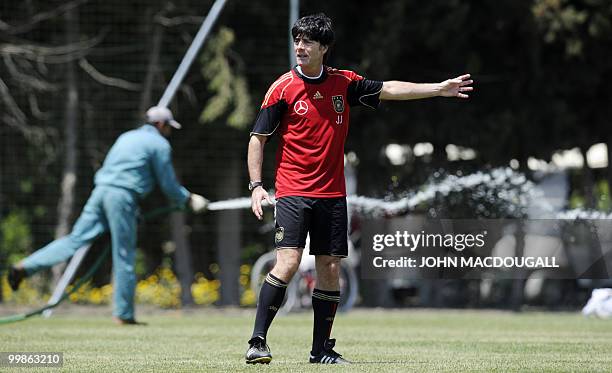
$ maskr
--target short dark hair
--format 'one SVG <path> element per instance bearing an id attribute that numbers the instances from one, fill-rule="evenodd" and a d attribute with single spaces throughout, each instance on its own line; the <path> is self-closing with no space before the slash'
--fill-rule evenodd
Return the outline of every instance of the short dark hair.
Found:
<path id="1" fill-rule="evenodd" d="M 322 45 L 330 47 L 333 43 L 334 39 L 334 33 L 331 19 L 323 13 L 317 13 L 319 14 L 309 15 L 298 19 L 292 28 L 292 36 L 295 40 L 299 36 L 304 36 L 311 40 L 319 42 Z"/>

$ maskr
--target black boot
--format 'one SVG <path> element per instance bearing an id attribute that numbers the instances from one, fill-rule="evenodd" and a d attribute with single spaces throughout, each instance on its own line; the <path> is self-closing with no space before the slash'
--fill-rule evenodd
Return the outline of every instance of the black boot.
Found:
<path id="1" fill-rule="evenodd" d="M 9 271 L 8 276 L 8 281 L 10 286 L 13 291 L 17 291 L 22 280 L 27 277 L 27 274 L 25 270 L 12 266 Z"/>

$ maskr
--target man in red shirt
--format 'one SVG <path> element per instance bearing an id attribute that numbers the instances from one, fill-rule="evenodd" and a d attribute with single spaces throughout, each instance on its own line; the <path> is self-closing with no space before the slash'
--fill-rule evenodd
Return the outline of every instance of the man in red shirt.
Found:
<path id="1" fill-rule="evenodd" d="M 348 132 L 350 109 L 355 106 L 377 107 L 380 100 L 407 100 L 440 96 L 466 98 L 473 82 L 468 74 L 439 83 L 424 84 L 396 81 L 378 81 L 366 79 L 351 71 L 334 69 L 323 65 L 334 37 L 331 21 L 324 13 L 300 18 L 292 28 L 297 66 L 276 80 L 266 94 L 252 131 L 248 148 L 249 189 L 252 193 L 252 211 L 260 221 L 263 217 L 262 200 L 272 202 L 262 183 L 263 149 L 268 137 L 278 132 L 280 139 L 276 157 L 276 231 L 277 263 L 267 276 L 260 293 L 254 329 L 246 356 L 246 363 L 269 363 L 272 358 L 266 339 L 267 330 L 283 300 L 286 288 L 299 266 L 307 235 L 310 234 L 310 254 L 316 256 L 317 284 L 312 296 L 314 315 L 313 341 L 310 356 L 310 363 L 348 364 L 334 349 L 335 339 L 329 339 L 340 295 L 339 288 L 340 259 L 348 255 L 347 240 L 347 213 L 345 184 L 343 172 L 344 146 Z"/>

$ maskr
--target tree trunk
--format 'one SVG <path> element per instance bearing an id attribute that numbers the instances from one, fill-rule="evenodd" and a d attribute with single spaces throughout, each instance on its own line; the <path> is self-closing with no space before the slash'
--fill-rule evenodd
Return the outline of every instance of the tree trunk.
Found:
<path id="1" fill-rule="evenodd" d="M 181 302 L 183 306 L 188 306 L 194 304 L 191 290 L 191 286 L 194 276 L 192 265 L 191 249 L 187 235 L 188 228 L 185 224 L 185 212 L 175 212 L 171 214 L 171 223 L 172 239 L 176 246 L 174 258 L 177 274 L 181 287 Z"/>
<path id="2" fill-rule="evenodd" d="M 593 171 L 589 166 L 587 160 L 587 152 L 588 148 L 583 150 L 581 147 L 581 152 L 583 156 L 584 160 L 584 164 L 582 172 L 583 180 L 583 190 L 585 201 L 585 208 L 590 209 L 594 209 L 596 205 L 595 195 L 594 191 L 595 187 L 595 183 Z"/>
<path id="3" fill-rule="evenodd" d="M 239 283 L 240 271 L 241 225 L 241 210 L 225 210 L 219 212 L 217 232 L 218 237 L 217 258 L 220 268 L 220 280 L 221 286 L 220 305 L 239 305 L 240 295 Z M 229 165 L 227 174 L 219 183 L 218 194 L 220 198 L 232 198 L 241 194 L 242 187 L 240 175 L 242 170 L 241 158 L 234 157 Z"/>
<path id="4" fill-rule="evenodd" d="M 183 306 L 188 306 L 194 304 L 191 292 L 191 286 L 194 276 L 192 262 L 191 247 L 187 235 L 188 228 L 185 224 L 185 214 L 182 212 L 176 212 L 171 214 L 170 221 L 172 239 L 176 246 L 176 250 L 174 256 L 174 262 L 178 279 L 181 285 L 181 302 Z M 148 107 L 152 106 L 152 94 L 156 75 L 159 71 L 159 64 L 162 40 L 163 38 L 163 27 L 152 21 L 145 33 L 152 34 L 149 45 L 150 47 L 150 53 L 147 59 L 148 63 L 143 85 L 142 93 L 138 110 L 139 115 L 143 116 Z M 154 19 L 153 12 L 150 8 L 146 10 L 147 19 Z"/>
<path id="5" fill-rule="evenodd" d="M 174 261 L 179 281 L 181 285 L 181 302 L 183 306 L 188 306 L 194 304 L 191 290 L 191 286 L 194 276 L 192 264 L 191 246 L 188 237 L 188 228 L 185 223 L 185 215 L 182 211 L 171 214 L 170 221 L 172 235 L 172 239 L 176 246 Z M 147 71 L 145 75 L 139 109 L 139 113 L 141 117 L 152 104 L 152 94 L 156 75 L 159 71 L 159 64 L 162 40 L 163 38 L 163 27 L 152 20 L 148 32 L 152 32 L 152 37 L 150 43 L 150 53 L 148 59 Z M 148 19 L 153 19 L 152 10 L 147 9 Z"/>
<path id="6" fill-rule="evenodd" d="M 607 144 L 607 176 L 608 190 L 609 196 L 607 197 L 610 197 L 612 189 L 612 136 L 610 137 L 609 137 L 606 146 Z"/>
<path id="7" fill-rule="evenodd" d="M 61 183 L 61 195 L 59 200 L 57 209 L 58 215 L 58 222 L 55 232 L 55 237 L 59 238 L 66 235 L 70 232 L 70 222 L 74 207 L 74 192 L 76 181 L 77 151 L 77 127 L 79 103 L 79 97 L 75 65 L 73 60 L 66 62 L 66 93 L 67 93 L 64 117 L 64 166 Z M 72 9 L 65 12 L 66 38 L 66 44 L 72 44 L 78 41 L 78 35 L 79 31 L 78 24 L 79 18 L 77 10 Z M 66 264 L 60 264 L 53 268 L 54 284 L 58 280 Z"/>
<path id="8" fill-rule="evenodd" d="M 2 175 L 4 171 L 3 170 L 3 163 L 0 163 L 0 222 L 2 221 L 3 213 L 2 215 L 3 209 L 3 190 L 2 185 L 3 187 Z M 12 263 L 5 263 L 5 261 L 8 261 L 8 258 L 5 259 L 4 256 L 5 254 L 0 251 L 0 266 L 9 268 L 7 267 Z M 0 286 L 0 303 L 4 302 L 3 301 L 3 286 Z M 0 162 L 2 162 L 1 159 Z"/>
<path id="9" fill-rule="evenodd" d="M 141 100 L 139 108 L 139 112 L 142 116 L 149 106 L 151 106 L 151 99 L 153 86 L 155 75 L 159 70 L 159 64 L 161 47 L 163 36 L 163 27 L 153 21 L 152 22 L 150 27 L 152 30 L 152 35 L 150 46 L 150 54 L 148 58 L 149 63 L 148 63 L 143 85 Z M 148 13 L 152 13 L 149 8 Z"/>

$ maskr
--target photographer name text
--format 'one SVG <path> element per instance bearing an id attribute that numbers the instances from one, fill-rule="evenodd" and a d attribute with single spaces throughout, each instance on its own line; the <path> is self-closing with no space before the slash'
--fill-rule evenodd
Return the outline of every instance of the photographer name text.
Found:
<path id="1" fill-rule="evenodd" d="M 531 269 L 542 268 L 559 268 L 555 257 L 446 257 L 431 257 L 411 258 L 406 256 L 395 258 L 374 257 L 372 263 L 375 268 L 527 268 Z"/>

